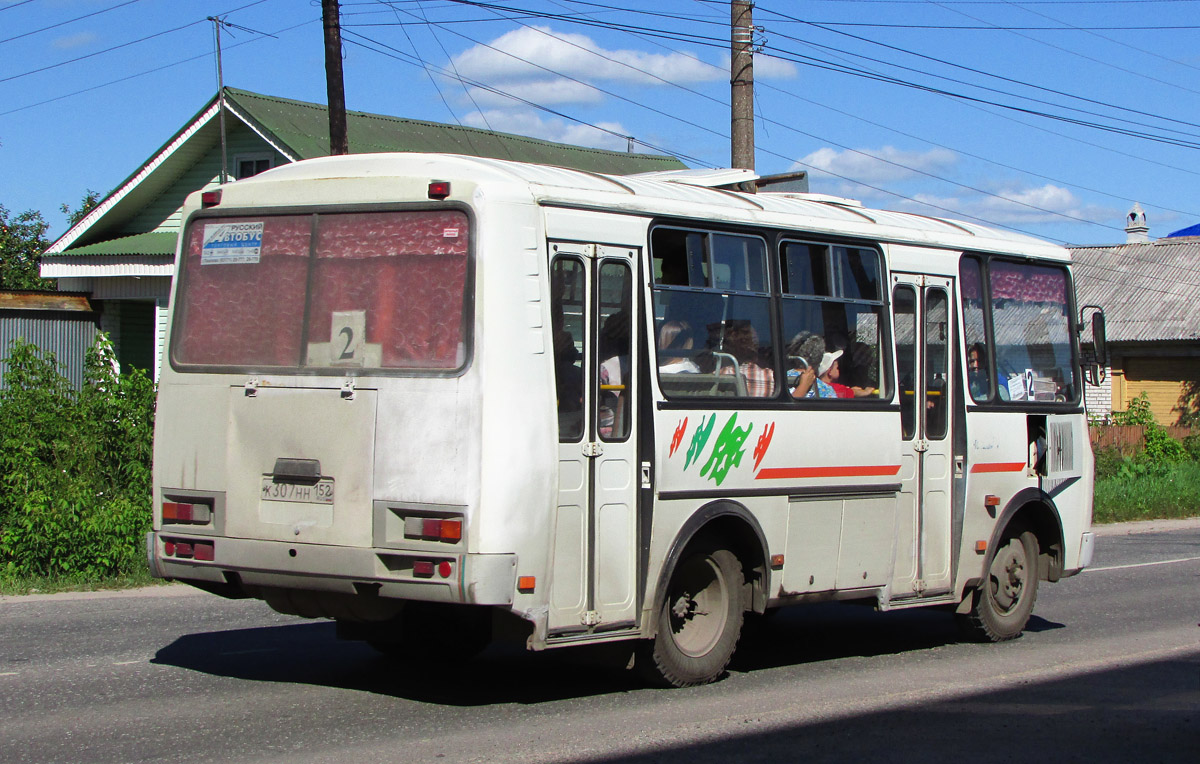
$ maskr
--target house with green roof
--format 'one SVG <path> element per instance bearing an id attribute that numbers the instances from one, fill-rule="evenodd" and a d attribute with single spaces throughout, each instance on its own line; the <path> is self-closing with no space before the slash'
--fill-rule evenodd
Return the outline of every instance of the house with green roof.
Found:
<path id="1" fill-rule="evenodd" d="M 121 364 L 151 370 L 156 376 L 164 337 L 174 255 L 184 200 L 192 192 L 250 176 L 279 165 L 329 154 L 328 111 L 325 105 L 279 98 L 226 87 L 223 98 L 216 96 L 87 215 L 61 237 L 42 255 L 41 276 L 58 280 L 59 290 L 85 293 L 100 310 L 100 328 L 109 333 Z M 686 169 L 679 160 L 667 156 L 616 152 L 570 145 L 474 128 L 353 111 L 346 115 L 351 153 L 404 152 L 440 152 L 522 161 L 615 175 Z"/>

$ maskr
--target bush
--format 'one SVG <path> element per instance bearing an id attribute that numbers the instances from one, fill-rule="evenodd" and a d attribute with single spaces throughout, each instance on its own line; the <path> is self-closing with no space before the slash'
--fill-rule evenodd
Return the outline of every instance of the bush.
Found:
<path id="1" fill-rule="evenodd" d="M 54 356 L 18 339 L 11 347 L 4 390 L 0 392 L 0 570 L 6 577 L 45 576 L 87 581 L 130 573 L 143 558 L 143 536 L 150 526 L 151 455 L 154 408 L 154 385 L 144 372 L 116 374 L 111 344 L 102 336 L 88 353 L 82 390 L 75 390 L 61 372 Z"/>

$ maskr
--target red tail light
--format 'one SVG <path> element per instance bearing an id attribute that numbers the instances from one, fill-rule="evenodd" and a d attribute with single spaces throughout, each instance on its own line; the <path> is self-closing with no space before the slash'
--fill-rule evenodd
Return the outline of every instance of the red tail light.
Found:
<path id="1" fill-rule="evenodd" d="M 212 509 L 208 504 L 200 503 L 189 503 L 169 501 L 164 501 L 162 505 L 162 518 L 164 523 L 180 523 L 207 524 L 212 520 Z"/>
<path id="2" fill-rule="evenodd" d="M 434 574 L 434 561 L 418 560 L 413 562 L 413 576 L 420 577 L 431 578 Z"/>
<path id="3" fill-rule="evenodd" d="M 409 517 L 405 519 L 404 537 L 431 540 L 438 540 L 455 543 L 462 539 L 462 531 L 463 521 L 459 519 L 416 517 Z"/>

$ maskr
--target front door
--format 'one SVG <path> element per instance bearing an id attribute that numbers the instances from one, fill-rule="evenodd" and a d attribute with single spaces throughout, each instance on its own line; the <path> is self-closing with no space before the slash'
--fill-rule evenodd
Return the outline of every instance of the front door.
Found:
<path id="1" fill-rule="evenodd" d="M 635 250 L 570 243 L 552 244 L 551 283 L 559 421 L 559 485 L 552 565 L 549 628 L 552 636 L 591 630 L 609 630 L 634 625 L 637 602 L 636 591 L 637 405 L 635 388 L 639 341 L 634 283 Z"/>
<path id="2" fill-rule="evenodd" d="M 908 274 L 893 274 L 893 305 L 901 416 L 901 491 L 897 527 L 897 556 L 891 597 L 897 600 L 947 593 L 951 585 L 951 505 L 953 469 L 951 437 L 956 388 L 950 383 L 953 342 L 951 311 L 952 279 Z"/>

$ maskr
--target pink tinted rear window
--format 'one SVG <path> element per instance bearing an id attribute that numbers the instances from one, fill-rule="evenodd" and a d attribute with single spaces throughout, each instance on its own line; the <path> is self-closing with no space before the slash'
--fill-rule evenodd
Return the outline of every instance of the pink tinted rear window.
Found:
<path id="1" fill-rule="evenodd" d="M 326 214 L 317 215 L 315 248 L 311 247 L 312 215 L 242 218 L 235 222 L 263 223 L 258 262 L 240 263 L 209 256 L 204 263 L 201 251 L 205 228 L 229 220 L 205 219 L 191 226 L 183 270 L 181 306 L 175 332 L 173 357 L 181 364 L 323 368 L 345 367 L 450 370 L 462 366 L 465 341 L 464 298 L 467 272 L 468 220 L 464 213 L 452 210 Z"/>
<path id="2" fill-rule="evenodd" d="M 366 343 L 380 352 L 383 368 L 452 369 L 461 365 L 460 348 L 463 338 L 463 301 L 467 254 L 467 218 L 461 211 L 432 211 L 416 213 L 362 213 L 323 217 L 319 226 L 316 267 L 313 280 L 309 343 L 334 342 L 340 347 L 347 341 L 344 326 L 338 336 L 333 338 L 334 312 L 364 313 Z"/>
<path id="3" fill-rule="evenodd" d="M 311 216 L 258 217 L 251 222 L 263 222 L 262 245 L 257 262 L 215 261 L 203 254 L 204 242 L 224 224 L 238 224 L 243 220 L 229 218 L 201 219 L 191 226 L 181 268 L 182 298 L 178 307 L 172 354 L 179 363 L 228 366 L 293 366 L 299 364 L 312 222 Z"/>

